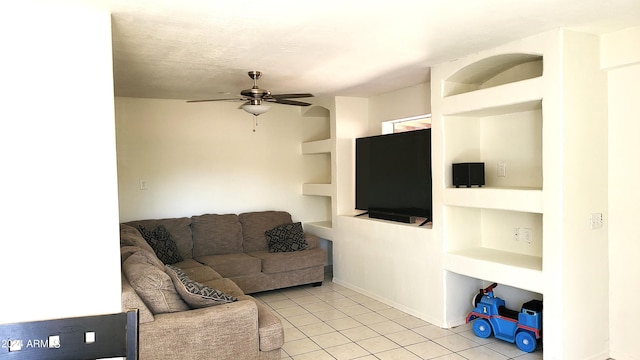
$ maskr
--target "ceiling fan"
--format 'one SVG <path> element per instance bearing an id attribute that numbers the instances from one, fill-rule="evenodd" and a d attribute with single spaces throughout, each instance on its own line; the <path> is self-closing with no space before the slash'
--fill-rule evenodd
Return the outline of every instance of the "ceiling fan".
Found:
<path id="1" fill-rule="evenodd" d="M 231 98 L 196 100 L 189 100 L 188 103 L 197 102 L 222 101 L 245 101 L 245 103 L 240 107 L 247 112 L 257 116 L 266 112 L 271 108 L 267 105 L 263 105 L 263 102 L 271 102 L 285 105 L 304 106 L 312 105 L 310 103 L 293 100 L 289 100 L 296 98 L 304 98 L 313 97 L 313 95 L 309 93 L 274 94 L 267 90 L 259 88 L 256 81 L 263 75 L 260 71 L 249 71 L 248 76 L 255 82 L 251 89 L 242 90 L 239 96 Z"/>

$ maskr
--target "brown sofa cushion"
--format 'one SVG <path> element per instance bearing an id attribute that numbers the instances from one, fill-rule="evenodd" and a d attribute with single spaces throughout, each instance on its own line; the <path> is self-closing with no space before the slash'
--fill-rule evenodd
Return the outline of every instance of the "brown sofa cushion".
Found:
<path id="1" fill-rule="evenodd" d="M 199 264 L 201 265 L 197 267 L 183 268 L 177 265 L 173 265 L 179 268 L 190 278 L 195 281 L 204 282 L 212 280 L 216 280 L 222 278 L 222 276 L 210 267 L 205 265 Z"/>
<path id="2" fill-rule="evenodd" d="M 226 294 L 237 297 L 244 295 L 244 293 L 238 285 L 233 281 L 227 278 L 222 278 L 213 280 L 203 282 L 203 284 L 212 288 L 218 289 Z"/>
<path id="3" fill-rule="evenodd" d="M 149 251 L 153 253 L 153 250 L 143 237 L 141 233 L 135 227 L 125 224 L 120 224 L 120 246 L 134 246 Z"/>
<path id="4" fill-rule="evenodd" d="M 243 239 L 241 226 L 237 215 L 233 214 L 218 215 L 216 214 L 204 214 L 206 215 L 193 216 L 191 226 L 193 237 L 193 257 L 208 255 L 214 255 L 236 253 L 243 253 Z"/>
<path id="5" fill-rule="evenodd" d="M 175 286 L 177 291 L 183 300 L 193 308 L 200 308 L 224 304 L 237 301 L 237 298 L 226 294 L 221 291 L 202 284 L 189 278 L 181 269 L 166 264 L 165 271 L 171 278 Z"/>
<path id="6" fill-rule="evenodd" d="M 248 255 L 261 259 L 262 268 L 262 272 L 267 273 L 277 273 L 301 269 L 312 267 L 320 265 L 324 265 L 326 258 L 326 251 L 321 248 L 314 248 L 301 251 L 272 253 L 267 251 L 253 252 L 249 253 Z"/>
<path id="7" fill-rule="evenodd" d="M 159 268 L 159 269 L 163 269 L 164 265 L 156 256 L 154 252 L 135 246 L 123 246 L 120 248 L 121 258 L 122 265 L 130 256 L 139 252 L 139 256 L 143 256 L 146 261 L 151 264 Z"/>
<path id="8" fill-rule="evenodd" d="M 173 265 L 184 270 L 185 269 L 192 268 L 203 267 L 203 264 L 200 263 L 193 259 L 186 259 L 181 262 L 174 264 Z"/>
<path id="9" fill-rule="evenodd" d="M 307 233 L 305 233 L 305 240 L 307 243 L 307 249 L 312 249 L 318 247 L 318 243 L 319 237 L 315 235 Z"/>
<path id="10" fill-rule="evenodd" d="M 157 314 L 189 310 L 189 306 L 183 301 L 177 292 L 170 277 L 152 261 L 149 261 L 148 256 L 141 252 L 137 252 L 129 256 L 123 265 L 123 271 L 132 287 L 155 316 Z"/>
<path id="11" fill-rule="evenodd" d="M 266 231 L 274 228 L 279 225 L 292 223 L 291 215 L 289 213 L 282 211 L 264 211 L 262 212 L 251 212 L 240 214 L 239 219 L 242 226 L 243 244 L 244 252 L 263 251 L 268 251 L 268 246 L 265 234 Z"/>
<path id="12" fill-rule="evenodd" d="M 213 268 L 217 272 L 225 278 L 244 275 L 259 273 L 261 272 L 261 260 L 243 253 L 238 253 L 236 254 L 212 255 L 199 257 L 194 259 Z"/>
<path id="13" fill-rule="evenodd" d="M 161 225 L 165 227 L 171 235 L 176 244 L 180 256 L 184 259 L 189 259 L 193 258 L 192 249 L 192 234 L 190 224 L 192 223 L 190 218 L 182 217 L 184 218 L 176 218 L 156 219 L 132 221 L 124 223 L 138 229 L 139 224 L 143 226 L 147 229 L 154 229 Z"/>

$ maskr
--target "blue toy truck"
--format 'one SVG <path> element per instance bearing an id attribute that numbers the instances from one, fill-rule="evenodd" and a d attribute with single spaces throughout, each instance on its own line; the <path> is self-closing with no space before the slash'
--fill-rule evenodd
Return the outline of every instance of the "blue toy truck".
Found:
<path id="1" fill-rule="evenodd" d="M 497 282 L 482 290 L 474 297 L 473 302 L 474 309 L 467 317 L 466 323 L 473 321 L 472 327 L 475 335 L 482 338 L 487 338 L 493 334 L 498 339 L 513 343 L 515 342 L 519 349 L 526 352 L 532 352 L 536 349 L 538 342 L 542 340 L 542 301 L 538 300 L 532 300 L 523 304 L 520 312 L 512 310 L 506 308 L 504 300 L 494 296 L 493 289 L 497 286 Z"/>

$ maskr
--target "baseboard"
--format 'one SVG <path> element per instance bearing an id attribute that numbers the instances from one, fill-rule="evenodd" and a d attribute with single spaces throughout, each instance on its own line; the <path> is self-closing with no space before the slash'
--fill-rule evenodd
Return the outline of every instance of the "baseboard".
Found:
<path id="1" fill-rule="evenodd" d="M 435 326 L 442 327 L 442 325 L 438 325 L 440 320 L 431 318 L 425 314 L 416 311 L 403 305 L 382 297 L 366 290 L 343 281 L 339 278 L 333 277 L 333 282 L 337 284 L 360 293 L 380 302 L 390 306 L 406 313 L 410 315 L 425 321 Z"/>

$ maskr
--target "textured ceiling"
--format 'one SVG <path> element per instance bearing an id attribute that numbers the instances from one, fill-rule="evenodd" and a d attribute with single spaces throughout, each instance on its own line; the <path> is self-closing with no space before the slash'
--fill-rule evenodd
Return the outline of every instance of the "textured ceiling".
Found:
<path id="1" fill-rule="evenodd" d="M 74 2 L 104 8 L 112 12 L 115 89 L 117 96 L 184 99 L 215 98 L 238 94 L 240 90 L 251 87 L 252 81 L 245 73 L 251 69 L 264 72 L 259 86 L 275 93 L 309 92 L 319 95 L 369 96 L 429 81 L 429 68 L 434 64 L 555 28 L 563 27 L 595 33 L 604 33 L 640 24 L 640 0 L 395 0 L 380 1 L 338 0 L 308 1 L 277 0 L 266 2 L 195 0 L 75 0 Z"/>

